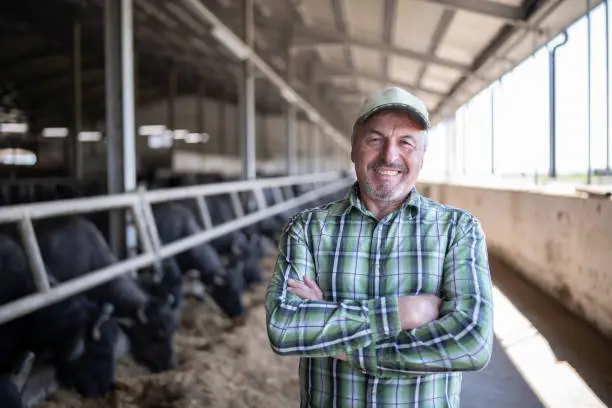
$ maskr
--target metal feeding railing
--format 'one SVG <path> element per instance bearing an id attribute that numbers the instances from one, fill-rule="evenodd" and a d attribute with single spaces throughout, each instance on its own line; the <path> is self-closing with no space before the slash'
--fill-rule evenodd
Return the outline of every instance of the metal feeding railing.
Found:
<path id="1" fill-rule="evenodd" d="M 23 243 L 37 292 L 0 306 L 0 324 L 7 322 L 105 283 L 119 276 L 138 269 L 158 264 L 161 259 L 173 256 L 190 248 L 302 205 L 350 186 L 355 181 L 350 177 L 343 177 L 337 171 L 315 174 L 201 185 L 149 191 L 143 190 L 131 193 L 11 206 L 0 208 L 0 223 L 18 223 Z M 131 212 L 139 239 L 141 253 L 101 269 L 93 271 L 84 276 L 51 286 L 39 248 L 32 221 L 37 219 L 127 208 Z M 204 231 L 162 246 L 153 215 L 151 204 L 184 199 L 195 199 L 204 227 Z M 214 227 L 204 197 L 229 193 L 236 218 Z M 239 197 L 240 192 L 252 192 L 257 204 L 257 211 L 246 214 Z M 314 189 L 295 198 L 290 186 L 312 184 Z M 275 203 L 267 205 L 263 189 L 271 189 Z M 282 195 L 281 188 L 289 190 L 285 192 L 286 198 Z"/>

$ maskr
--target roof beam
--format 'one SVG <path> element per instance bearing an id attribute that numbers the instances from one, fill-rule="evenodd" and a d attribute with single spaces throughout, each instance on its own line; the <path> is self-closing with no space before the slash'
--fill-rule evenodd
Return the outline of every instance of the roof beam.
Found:
<path id="1" fill-rule="evenodd" d="M 348 35 L 347 20 L 346 11 L 344 5 L 344 0 L 332 0 L 332 6 L 334 17 L 335 23 L 337 30 L 345 35 Z M 346 46 L 343 49 L 344 56 L 348 66 L 350 68 L 353 70 L 355 69 L 355 65 L 352 53 L 351 52 L 350 47 Z"/>
<path id="2" fill-rule="evenodd" d="M 332 126 L 322 113 L 320 113 L 310 104 L 269 65 L 253 50 L 247 45 L 229 28 L 215 15 L 204 5 L 198 0 L 181 0 L 189 6 L 202 21 L 213 27 L 213 29 L 225 36 L 227 45 L 234 44 L 234 47 L 241 50 L 235 53 L 237 58 L 241 58 L 240 51 L 244 52 L 244 60 L 249 60 L 281 93 L 286 100 L 292 103 L 311 117 L 318 116 L 320 124 L 331 139 L 344 150 L 350 150 L 350 143 L 343 134 Z"/>
<path id="3" fill-rule="evenodd" d="M 420 0 L 438 4 L 450 9 L 468 11 L 495 18 L 504 20 L 508 22 L 524 22 L 527 12 L 525 8 L 520 6 L 512 6 L 487 0 Z"/>
<path id="4" fill-rule="evenodd" d="M 436 107 L 432 116 L 436 116 L 442 113 L 448 103 L 454 100 L 456 95 L 468 79 L 478 77 L 475 73 L 479 70 L 491 59 L 495 57 L 500 49 L 506 45 L 517 31 L 521 29 L 520 25 L 507 23 L 487 46 L 475 59 L 470 70 L 471 73 L 463 76 L 456 82 L 443 100 Z M 563 1 L 541 0 L 529 1 L 529 5 L 526 9 L 522 22 L 526 24 L 534 15 L 547 6 L 549 6 L 547 13 L 554 11 Z M 545 15 L 539 17 L 539 20 L 545 18 Z M 535 24 L 539 24 L 540 21 L 536 21 Z"/>
<path id="5" fill-rule="evenodd" d="M 421 52 L 409 49 L 397 47 L 378 40 L 362 38 L 351 37 L 341 32 L 318 28 L 316 30 L 303 27 L 296 27 L 294 33 L 294 39 L 292 47 L 297 48 L 310 48 L 332 44 L 349 45 L 372 49 L 385 53 L 412 59 L 426 63 L 434 64 L 458 70 L 464 73 L 468 73 L 471 70 L 469 65 L 431 55 Z"/>
<path id="6" fill-rule="evenodd" d="M 395 22 L 397 21 L 396 17 L 397 11 L 397 0 L 385 0 L 384 6 L 383 21 L 383 42 L 390 46 L 392 43 L 392 37 L 394 30 Z M 387 52 L 382 55 L 382 62 L 383 72 L 386 77 L 389 78 L 389 64 L 390 56 Z"/>
<path id="7" fill-rule="evenodd" d="M 413 92 L 422 92 L 437 96 L 447 96 L 444 92 L 422 87 L 417 87 L 408 83 L 387 78 L 386 76 L 378 74 L 359 71 L 355 71 L 342 68 L 328 67 L 326 68 L 318 67 L 317 78 L 317 82 L 329 82 L 329 80 L 334 78 L 351 77 L 356 76 L 362 78 L 380 82 L 384 84 L 389 84 L 401 87 Z"/>
<path id="8" fill-rule="evenodd" d="M 434 55 L 436 52 L 442 39 L 450 26 L 455 15 L 455 11 L 446 9 L 443 13 L 432 37 L 428 49 L 428 55 Z M 422 80 L 427 68 L 428 68 L 428 64 L 423 64 L 417 76 L 416 85 L 417 87 L 420 86 Z"/>

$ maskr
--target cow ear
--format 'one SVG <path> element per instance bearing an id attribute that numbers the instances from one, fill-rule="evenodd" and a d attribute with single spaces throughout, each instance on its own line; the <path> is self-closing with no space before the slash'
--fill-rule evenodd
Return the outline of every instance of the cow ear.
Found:
<path id="1" fill-rule="evenodd" d="M 133 319 L 123 317 L 125 318 L 117 318 L 115 319 L 117 323 L 121 326 L 128 328 L 130 328 L 134 326 L 135 325 L 135 321 Z"/>
<path id="2" fill-rule="evenodd" d="M 23 356 L 11 377 L 11 380 L 19 392 L 21 393 L 29 376 L 36 357 L 34 353 L 28 350 Z"/>
<path id="3" fill-rule="evenodd" d="M 215 275 L 213 281 L 216 286 L 225 286 L 226 284 L 225 280 L 220 276 L 219 275 Z"/>
<path id="4" fill-rule="evenodd" d="M 159 284 L 163 279 L 164 275 L 164 271 L 162 266 L 161 263 L 160 263 L 153 265 L 153 269 L 152 278 L 154 283 Z"/>
<path id="5" fill-rule="evenodd" d="M 234 268 L 232 268 L 230 273 L 232 277 L 242 276 L 245 266 L 245 262 L 243 261 L 239 261 L 241 262 L 237 262 Z"/>
<path id="6" fill-rule="evenodd" d="M 231 247 L 231 251 L 234 256 L 238 257 L 242 255 L 242 252 L 238 244 L 234 242 Z"/>
<path id="7" fill-rule="evenodd" d="M 100 314 L 93 327 L 92 332 L 92 338 L 96 341 L 100 340 L 101 335 L 100 328 L 102 324 L 110 319 L 112 314 L 114 311 L 114 306 L 110 303 L 105 303 L 102 307 Z"/>
<path id="8" fill-rule="evenodd" d="M 146 304 L 139 309 L 137 313 L 137 317 L 140 323 L 145 324 L 149 323 L 148 322 L 148 319 L 146 313 Z"/>
<path id="9" fill-rule="evenodd" d="M 92 332 L 92 336 L 93 340 L 98 341 L 100 340 L 101 336 L 101 332 L 99 326 L 95 326 Z"/>

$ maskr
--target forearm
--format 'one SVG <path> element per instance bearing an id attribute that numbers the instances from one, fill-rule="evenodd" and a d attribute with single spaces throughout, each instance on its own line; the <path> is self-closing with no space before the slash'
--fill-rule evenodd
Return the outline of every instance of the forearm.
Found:
<path id="1" fill-rule="evenodd" d="M 393 375 L 393 373 L 404 374 L 411 374 L 453 371 L 476 371 L 486 366 L 490 358 L 492 347 L 492 326 L 490 305 L 482 306 L 476 321 L 473 317 L 461 312 L 452 312 L 439 319 L 413 330 L 403 330 L 397 336 L 379 340 L 378 342 L 362 349 L 355 350 L 349 354 L 349 362 L 355 367 L 373 374 Z"/>
<path id="2" fill-rule="evenodd" d="M 350 301 L 335 303 L 322 301 L 302 300 L 285 290 L 284 292 L 269 291 L 266 302 L 268 335 L 272 348 L 276 353 L 284 355 L 298 355 L 304 357 L 322 357 L 340 355 L 365 347 L 391 335 L 399 332 L 399 316 L 397 310 L 397 298 L 392 297 L 363 301 Z"/>

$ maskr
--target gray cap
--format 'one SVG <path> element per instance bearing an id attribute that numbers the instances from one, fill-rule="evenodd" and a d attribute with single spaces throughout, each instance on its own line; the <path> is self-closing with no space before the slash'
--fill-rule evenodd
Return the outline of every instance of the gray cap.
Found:
<path id="1" fill-rule="evenodd" d="M 389 87 L 384 89 L 373 92 L 368 95 L 361 106 L 355 125 L 363 122 L 373 114 L 384 109 L 395 109 L 405 111 L 409 113 L 422 125 L 424 130 L 429 130 L 430 126 L 428 111 L 424 102 L 416 96 L 398 87 Z"/>

